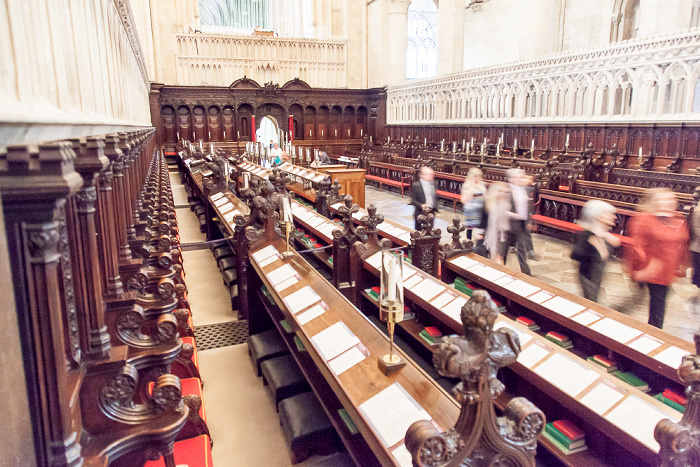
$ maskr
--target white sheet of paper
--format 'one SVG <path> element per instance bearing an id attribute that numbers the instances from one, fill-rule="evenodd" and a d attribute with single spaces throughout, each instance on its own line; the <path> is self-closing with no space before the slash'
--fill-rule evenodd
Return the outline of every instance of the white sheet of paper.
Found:
<path id="1" fill-rule="evenodd" d="M 296 315 L 297 313 L 321 300 L 321 297 L 308 285 L 294 292 L 283 299 L 290 313 Z"/>
<path id="2" fill-rule="evenodd" d="M 584 365 L 560 353 L 556 353 L 534 368 L 534 372 L 560 389 L 572 397 L 576 397 L 596 380 L 600 377 L 600 374 L 593 370 L 585 367 Z"/>
<path id="3" fill-rule="evenodd" d="M 410 243 L 410 234 L 406 232 L 403 233 L 397 236 L 397 240 L 398 239 L 403 242 L 408 243 Z"/>
<path id="4" fill-rule="evenodd" d="M 513 282 L 514 281 L 514 277 L 507 275 L 505 275 L 500 278 L 494 281 L 494 284 L 498 285 L 503 287 Z"/>
<path id="5" fill-rule="evenodd" d="M 585 306 L 581 305 L 559 296 L 556 296 L 542 303 L 542 307 L 543 306 L 563 316 L 568 318 L 581 311 L 585 309 Z"/>
<path id="6" fill-rule="evenodd" d="M 679 348 L 675 346 L 671 346 L 653 357 L 655 359 L 660 362 L 665 364 L 675 369 L 679 367 L 682 361 L 682 357 L 689 354 L 689 352 L 683 349 Z"/>
<path id="7" fill-rule="evenodd" d="M 644 334 L 637 339 L 627 345 L 630 348 L 636 350 L 644 354 L 647 354 L 664 344 L 662 341 L 646 334 Z"/>
<path id="8" fill-rule="evenodd" d="M 278 268 L 266 274 L 267 278 L 273 286 L 278 284 L 297 274 L 296 270 L 289 264 L 284 264 Z"/>
<path id="9" fill-rule="evenodd" d="M 368 421 L 385 447 L 392 447 L 404 438 L 407 430 L 416 420 L 431 420 L 431 417 L 399 383 L 395 383 L 358 406 L 360 412 Z"/>
<path id="10" fill-rule="evenodd" d="M 413 462 L 412 457 L 410 453 L 407 449 L 404 443 L 400 445 L 391 452 L 392 455 L 397 462 L 400 467 L 413 467 Z"/>
<path id="11" fill-rule="evenodd" d="M 525 297 L 531 295 L 541 289 L 540 288 L 523 280 L 518 279 L 504 286 L 504 288 L 520 296 Z"/>
<path id="12" fill-rule="evenodd" d="M 527 299 L 535 303 L 541 303 L 549 299 L 554 295 L 550 293 L 543 290 L 542 290 L 530 296 Z"/>
<path id="13" fill-rule="evenodd" d="M 235 209 L 234 205 L 229 202 L 230 203 L 225 203 L 218 208 L 220 213 L 220 214 L 224 215 L 229 212 Z"/>
<path id="14" fill-rule="evenodd" d="M 362 220 L 362 219 L 366 214 L 360 211 L 353 213 L 352 216 L 355 219 L 359 221 Z"/>
<path id="15" fill-rule="evenodd" d="M 449 303 L 457 297 L 449 292 L 445 292 L 433 299 L 430 303 L 433 306 L 440 309 Z"/>
<path id="16" fill-rule="evenodd" d="M 522 350 L 518 356 L 517 361 L 524 366 L 531 369 L 532 367 L 550 354 L 551 349 L 536 341 L 529 346 Z"/>
<path id="17" fill-rule="evenodd" d="M 409 278 L 415 274 L 417 272 L 415 268 L 408 266 L 408 264 L 404 264 L 404 266 L 402 269 L 402 277 L 404 282 Z"/>
<path id="18" fill-rule="evenodd" d="M 326 176 L 322 174 L 323 175 L 319 175 L 312 180 L 315 182 L 319 182 L 323 180 Z"/>
<path id="19" fill-rule="evenodd" d="M 366 357 L 356 345 L 328 362 L 330 368 L 336 375 L 340 375 L 357 364 L 365 359 Z"/>
<path id="20" fill-rule="evenodd" d="M 251 254 L 252 258 L 258 263 L 263 260 L 275 254 L 279 253 L 277 249 L 272 245 L 265 246 L 266 247 Z"/>
<path id="21" fill-rule="evenodd" d="M 452 318 L 461 323 L 461 310 L 464 305 L 468 300 L 468 297 L 459 296 L 458 297 L 445 306 L 442 310 L 446 315 Z"/>
<path id="22" fill-rule="evenodd" d="M 332 205 L 331 204 L 331 208 L 336 209 L 336 210 L 344 204 L 341 202 L 340 202 Z"/>
<path id="23" fill-rule="evenodd" d="M 317 349 L 322 358 L 327 362 L 356 345 L 360 342 L 359 338 L 352 333 L 344 323 L 341 321 L 330 326 L 322 331 L 311 337 L 311 341 Z"/>
<path id="24" fill-rule="evenodd" d="M 446 289 L 445 287 L 434 281 L 426 278 L 418 284 L 410 289 L 412 292 L 422 299 L 428 302 L 434 298 Z"/>
<path id="25" fill-rule="evenodd" d="M 273 285 L 273 288 L 279 293 L 280 293 L 285 290 L 289 287 L 299 282 L 299 279 L 295 276 L 293 276 L 286 279 L 275 285 Z"/>
<path id="26" fill-rule="evenodd" d="M 391 225 L 387 222 L 385 221 L 377 225 L 377 229 L 381 232 L 386 232 L 387 229 L 391 228 Z"/>
<path id="27" fill-rule="evenodd" d="M 587 326 L 596 321 L 600 319 L 602 315 L 598 313 L 591 310 L 587 310 L 571 318 L 574 321 L 585 326 Z"/>
<path id="28" fill-rule="evenodd" d="M 624 390 L 606 381 L 602 381 L 594 386 L 591 390 L 578 401 L 600 415 L 602 415 L 607 411 L 627 394 Z"/>
<path id="29" fill-rule="evenodd" d="M 423 280 L 423 276 L 419 274 L 415 274 L 408 279 L 409 280 L 404 281 L 404 288 L 410 290 L 419 283 Z"/>
<path id="30" fill-rule="evenodd" d="M 296 318 L 300 325 L 304 325 L 317 317 L 322 315 L 327 310 L 320 304 L 318 304 L 297 315 Z"/>
<path id="31" fill-rule="evenodd" d="M 479 263 L 479 262 L 473 259 L 463 255 L 456 258 L 450 260 L 451 263 L 463 269 L 467 269 Z"/>
<path id="32" fill-rule="evenodd" d="M 381 266 L 381 252 L 378 252 L 366 259 L 366 262 L 371 266 L 376 269 L 379 269 Z"/>
<path id="33" fill-rule="evenodd" d="M 219 207 L 226 203 L 230 202 L 227 197 L 222 197 L 218 199 L 212 203 L 217 207 Z"/>
<path id="34" fill-rule="evenodd" d="M 505 319 L 500 319 L 494 326 L 494 330 L 505 328 L 509 329 L 515 332 L 519 337 L 521 347 L 528 343 L 532 338 L 532 336 L 526 332 L 512 324 L 508 323 Z"/>
<path id="35" fill-rule="evenodd" d="M 625 343 L 641 335 L 642 331 L 619 322 L 613 319 L 607 317 L 591 325 L 589 328 L 621 343 Z"/>
<path id="36" fill-rule="evenodd" d="M 216 201 L 223 197 L 224 195 L 223 191 L 215 194 L 210 197 L 212 201 Z"/>
<path id="37" fill-rule="evenodd" d="M 320 225 L 323 221 L 323 218 L 319 216 L 313 216 L 312 218 L 307 221 L 307 223 L 310 227 L 315 228 Z"/>
<path id="38" fill-rule="evenodd" d="M 280 259 L 281 258 L 277 255 L 273 255 L 258 263 L 258 264 L 260 268 L 263 268 L 272 263 Z"/>
<path id="39" fill-rule="evenodd" d="M 491 267 L 480 264 L 477 264 L 468 269 L 469 271 L 479 277 L 492 282 L 506 274 L 503 272 L 498 270 Z"/>
<path id="40" fill-rule="evenodd" d="M 625 431 L 635 438 L 658 453 L 660 447 L 654 438 L 654 430 L 659 421 L 665 418 L 668 418 L 674 421 L 679 421 L 682 415 L 678 411 L 676 416 L 669 412 L 675 412 L 671 409 L 667 412 L 663 411 L 647 402 L 635 395 L 629 395 L 616 407 L 609 412 L 605 417 L 609 421 Z"/>

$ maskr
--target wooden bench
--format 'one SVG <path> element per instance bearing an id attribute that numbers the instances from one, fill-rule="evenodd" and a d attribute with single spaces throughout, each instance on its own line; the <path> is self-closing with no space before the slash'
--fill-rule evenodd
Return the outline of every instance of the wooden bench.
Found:
<path id="1" fill-rule="evenodd" d="M 454 193 L 446 191 L 440 190 L 436 190 L 436 193 L 439 198 L 442 198 L 450 200 L 453 202 L 453 212 L 456 212 L 456 206 L 457 202 L 460 202 L 461 198 L 461 194 Z"/>
<path id="2" fill-rule="evenodd" d="M 405 193 L 405 189 L 410 187 L 410 183 L 413 177 L 414 169 L 392 164 L 382 163 L 376 163 L 374 162 L 370 164 L 369 172 L 375 172 L 373 173 L 365 174 L 365 179 L 378 183 L 381 191 L 383 185 L 395 186 L 401 189 L 401 196 L 403 197 Z M 395 178 L 390 178 L 393 171 Z"/>
<path id="3" fill-rule="evenodd" d="M 578 224 L 560 220 L 538 214 L 535 214 L 530 217 L 535 224 L 543 225 L 570 233 L 577 233 L 583 231 L 583 228 Z M 624 235 L 612 234 L 620 240 L 622 246 L 629 246 L 633 244 L 633 239 Z"/>

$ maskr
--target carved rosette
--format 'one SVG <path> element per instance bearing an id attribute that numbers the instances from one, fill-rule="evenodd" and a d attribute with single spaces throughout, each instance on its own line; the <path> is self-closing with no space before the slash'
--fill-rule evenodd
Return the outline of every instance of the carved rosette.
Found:
<path id="1" fill-rule="evenodd" d="M 67 320 L 66 324 L 68 333 L 70 351 L 73 358 L 76 363 L 80 361 L 81 350 L 80 343 L 80 334 L 75 295 L 69 240 L 65 212 L 65 208 L 63 207 L 58 210 L 57 220 L 58 226 L 59 240 L 57 245 L 60 255 L 61 268 L 63 273 L 64 303 Z"/>
<path id="2" fill-rule="evenodd" d="M 81 189 L 75 196 L 77 207 L 78 212 L 82 214 L 87 214 L 95 212 L 95 202 L 97 198 L 97 189 L 93 186 L 89 186 Z"/>
<path id="3" fill-rule="evenodd" d="M 434 354 L 433 364 L 441 375 L 460 378 L 461 382 L 455 389 L 457 399 L 462 403 L 461 414 L 455 426 L 441 434 L 430 421 L 420 421 L 413 424 L 406 433 L 405 445 L 414 458 L 414 465 L 433 467 L 451 465 L 478 466 L 503 466 L 522 467 L 535 465 L 536 442 L 545 425 L 545 415 L 525 398 L 513 398 L 504 410 L 503 417 L 495 417 L 494 399 L 504 391 L 504 386 L 496 377 L 498 369 L 515 362 L 520 351 L 520 345 L 518 335 L 508 329 L 493 330 L 493 325 L 498 315 L 497 307 L 485 291 L 477 290 L 462 309 L 463 336 L 442 338 Z"/>

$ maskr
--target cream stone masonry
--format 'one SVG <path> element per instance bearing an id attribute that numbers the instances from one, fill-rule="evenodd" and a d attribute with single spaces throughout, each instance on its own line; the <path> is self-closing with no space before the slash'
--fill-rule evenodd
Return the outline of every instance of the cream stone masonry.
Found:
<path id="1" fill-rule="evenodd" d="M 346 60 L 347 62 L 346 41 L 338 41 L 282 38 L 276 37 L 234 36 L 219 34 L 198 34 L 177 34 L 175 64 L 177 71 L 177 85 L 215 85 L 226 86 L 244 76 L 251 78 L 262 84 L 270 81 L 281 84 L 298 77 L 314 87 L 333 88 L 347 88 Z"/>
<path id="2" fill-rule="evenodd" d="M 649 39 L 624 41 L 603 47 L 586 49 L 466 71 L 431 79 L 408 82 L 388 87 L 387 96 L 387 121 L 394 124 L 423 122 L 442 123 L 488 121 L 529 122 L 540 120 L 550 121 L 641 120 L 670 121 L 700 120 L 700 109 L 698 92 L 700 75 L 700 28 L 685 32 Z"/>
<path id="3" fill-rule="evenodd" d="M 150 126 L 150 116 L 148 96 L 149 86 L 146 64 L 129 3 L 125 0 L 7 0 L 0 5 L 0 144 L 27 141 L 36 141 L 118 131 L 135 126 Z M 133 0 L 132 4 L 142 4 Z"/>

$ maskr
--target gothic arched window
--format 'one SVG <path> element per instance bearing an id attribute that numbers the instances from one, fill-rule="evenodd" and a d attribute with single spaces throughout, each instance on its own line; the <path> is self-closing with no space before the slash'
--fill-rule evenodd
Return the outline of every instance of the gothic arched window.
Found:
<path id="1" fill-rule="evenodd" d="M 437 75 L 437 38 L 438 10 L 433 0 L 413 0 L 408 9 L 407 40 L 407 78 L 410 79 L 431 77 Z"/>

